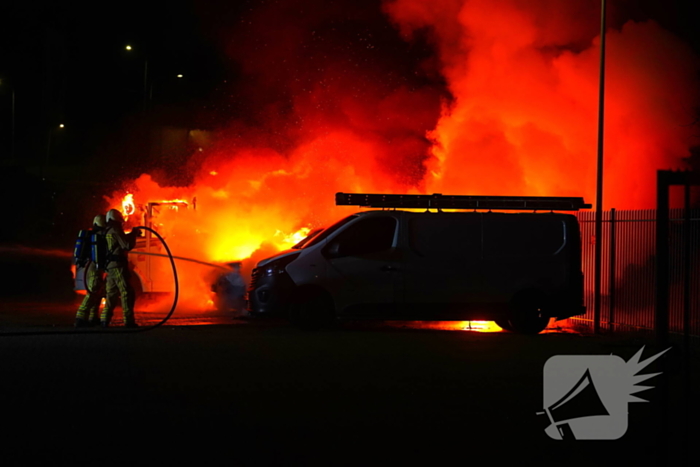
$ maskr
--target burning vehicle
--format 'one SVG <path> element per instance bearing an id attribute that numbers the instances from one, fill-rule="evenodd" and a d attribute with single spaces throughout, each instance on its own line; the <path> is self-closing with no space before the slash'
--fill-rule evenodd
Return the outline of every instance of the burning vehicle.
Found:
<path id="1" fill-rule="evenodd" d="M 264 243 L 260 258 L 309 240 L 316 232 L 309 234 L 312 228 L 303 226 L 295 228 L 291 234 L 275 229 L 251 232 L 247 226 L 238 224 L 229 216 L 232 211 L 212 209 L 220 199 L 211 195 L 200 207 L 191 192 L 185 196 L 176 195 L 177 199 L 167 199 L 174 193 L 161 193 L 150 183 L 150 179 L 143 178 L 144 183 L 136 186 L 138 202 L 132 193 L 120 191 L 107 199 L 111 207 L 119 207 L 126 220 L 124 227 L 126 232 L 140 225 L 156 230 L 165 240 L 175 259 L 180 288 L 180 302 L 185 301 L 189 307 L 202 311 L 218 310 L 239 315 L 246 313 L 246 295 L 252 262 L 248 258 Z M 136 240 L 136 246 L 128 253 L 132 285 L 138 301 L 160 302 L 159 298 L 171 296 L 174 291 L 174 277 L 167 250 L 157 235 L 144 228 L 144 234 Z M 85 267 L 72 268 L 74 280 L 74 290 L 80 294 L 85 294 Z M 163 197 L 161 201 L 151 201 Z"/>
<path id="2" fill-rule="evenodd" d="M 383 209 L 359 212 L 344 218 L 294 248 L 259 262 L 253 271 L 249 290 L 249 312 L 254 315 L 283 315 L 300 324 L 317 326 L 338 319 L 365 319 L 427 321 L 493 320 L 503 329 L 524 333 L 538 333 L 544 330 L 552 318 L 559 320 L 585 313 L 579 224 L 574 215 L 553 212 L 591 208 L 580 198 L 353 194 L 337 193 L 335 205 L 354 205 Z M 530 213 L 494 212 L 524 210 Z"/>

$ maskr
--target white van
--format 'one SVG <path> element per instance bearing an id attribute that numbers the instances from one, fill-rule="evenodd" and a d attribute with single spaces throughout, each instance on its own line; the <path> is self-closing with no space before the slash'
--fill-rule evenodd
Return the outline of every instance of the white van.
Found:
<path id="1" fill-rule="evenodd" d="M 320 232 L 301 246 L 259 262 L 253 272 L 248 292 L 249 310 L 252 315 L 284 315 L 302 324 L 321 324 L 335 319 L 424 320 L 490 320 L 505 329 L 526 333 L 540 333 L 552 318 L 563 319 L 585 313 L 579 225 L 575 215 L 551 212 L 497 213 L 492 209 L 571 210 L 590 207 L 581 198 L 493 197 L 427 195 L 371 195 L 338 193 L 336 203 L 385 208 L 353 214 Z M 414 209 L 422 206 L 428 209 L 423 212 L 397 210 L 401 207 Z M 459 208 L 474 209 L 470 212 L 444 212 Z"/>

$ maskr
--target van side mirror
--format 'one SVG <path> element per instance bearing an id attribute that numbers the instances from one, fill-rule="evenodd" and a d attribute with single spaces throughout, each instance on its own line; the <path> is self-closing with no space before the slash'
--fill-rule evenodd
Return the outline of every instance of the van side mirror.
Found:
<path id="1" fill-rule="evenodd" d="M 331 258 L 339 258 L 339 257 L 343 256 L 341 245 L 339 242 L 332 242 L 328 247 L 326 251 L 327 256 Z"/>

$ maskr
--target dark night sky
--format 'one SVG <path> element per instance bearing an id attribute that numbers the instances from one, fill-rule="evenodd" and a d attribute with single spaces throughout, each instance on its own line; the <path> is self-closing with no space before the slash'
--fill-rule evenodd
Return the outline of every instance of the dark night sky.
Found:
<path id="1" fill-rule="evenodd" d="M 260 0 L 238 1 L 199 1 L 176 0 L 126 4 L 117 9 L 85 8 L 83 2 L 43 2 L 38 5 L 27 2 L 12 1 L 3 5 L 4 27 L 0 29 L 0 77 L 4 83 L 0 99 L 0 118 L 3 128 L 0 147 L 5 155 L 10 151 L 9 120 L 11 102 L 8 90 L 12 87 L 15 92 L 15 153 L 21 160 L 35 160 L 39 152 L 43 157 L 47 130 L 63 122 L 71 136 L 67 147 L 54 147 L 57 157 L 72 158 L 72 163 L 90 155 L 90 151 L 109 140 L 109 136 L 122 127 L 126 119 L 138 115 L 143 107 L 144 58 L 148 57 L 148 74 L 155 104 L 168 105 L 170 118 L 187 126 L 210 127 L 227 115 L 216 112 L 223 110 L 223 101 L 235 97 L 241 78 L 238 62 L 226 57 L 221 46 L 228 30 L 234 35 L 243 16 L 252 10 L 269 7 L 277 2 Z M 612 17 L 617 9 L 626 11 L 624 16 L 634 19 L 654 18 L 698 48 L 698 33 L 689 2 L 649 0 L 643 1 L 620 0 L 607 2 Z M 306 0 L 300 6 L 352 12 L 363 9 L 376 11 L 361 18 L 370 31 L 384 30 L 385 40 L 396 41 L 398 37 L 379 11 L 379 0 L 319 2 Z M 338 13 L 328 13 L 328 21 L 337 21 Z M 131 53 L 124 51 L 127 43 L 135 48 Z M 179 80 L 174 76 L 181 72 L 185 77 Z M 407 65 L 396 62 L 399 68 Z"/>
<path id="2" fill-rule="evenodd" d="M 11 94 L 15 96 L 14 165 L 40 167 L 50 153 L 51 164 L 93 167 L 92 171 L 75 172 L 74 186 L 94 180 L 102 174 L 122 170 L 121 177 L 135 177 L 148 168 L 145 128 L 152 124 L 187 128 L 214 129 L 232 118 L 251 118 L 254 125 L 256 110 L 267 100 L 282 99 L 284 94 L 246 74 L 246 65 L 237 57 L 235 39 L 250 44 L 258 38 L 245 36 L 242 21 L 260 10 L 273 11 L 281 4 L 288 9 L 276 17 L 282 32 L 268 36 L 284 42 L 285 21 L 312 24 L 317 30 L 337 36 L 311 53 L 318 54 L 297 66 L 305 66 L 328 55 L 343 54 L 350 60 L 380 63 L 385 77 L 412 84 L 431 79 L 434 89 L 445 91 L 439 75 L 415 71 L 433 51 L 429 44 L 406 44 L 380 10 L 381 0 L 303 0 L 296 2 L 268 0 L 208 1 L 180 0 L 86 6 L 85 2 L 31 2 L 12 0 L 3 3 L 0 32 L 0 158 L 4 166 L 12 165 Z M 608 0 L 610 24 L 614 27 L 616 18 L 642 20 L 653 18 L 691 44 L 700 53 L 698 26 L 691 2 L 678 0 Z M 144 113 L 143 76 L 146 56 L 148 60 L 148 76 L 154 92 L 149 113 Z M 361 52 L 363 36 L 382 44 L 381 51 Z M 103 162 L 122 158 L 126 162 L 118 167 Z M 591 8 L 599 8 L 600 1 L 591 0 Z M 125 49 L 126 43 L 135 48 L 130 54 Z M 248 54 L 248 68 L 256 60 Z M 62 131 L 55 128 L 60 122 L 67 126 Z M 280 71 L 279 80 L 284 80 L 286 70 Z M 176 73 L 182 73 L 185 78 L 177 80 Z"/>
<path id="3" fill-rule="evenodd" d="M 145 59 L 148 58 L 148 75 L 155 102 L 181 104 L 206 98 L 223 72 L 220 56 L 202 32 L 191 2 L 173 1 L 149 8 L 132 6 L 112 11 L 92 10 L 62 2 L 38 7 L 26 2 L 15 2 L 7 8 L 12 28 L 2 28 L 2 59 L 0 71 L 3 81 L 15 89 L 16 137 L 18 156 L 30 158 L 38 148 L 29 141 L 47 132 L 40 131 L 64 122 L 73 137 L 78 134 L 87 140 L 99 134 L 103 137 L 126 117 L 142 110 L 143 104 Z M 4 91 L 4 107 L 8 107 L 9 99 Z M 135 49 L 130 53 L 125 50 L 126 43 Z M 185 77 L 180 81 L 174 76 L 181 72 Z"/>
<path id="4" fill-rule="evenodd" d="M 5 23 L 12 27 L 0 29 L 1 50 L 0 73 L 3 83 L 0 121 L 3 126 L 0 146 L 5 160 L 10 152 L 10 88 L 15 91 L 15 158 L 26 164 L 40 164 L 44 157 L 48 130 L 61 123 L 67 125 L 63 131 L 54 130 L 50 158 L 74 164 L 101 152 L 116 139 L 136 138 L 123 134 L 134 130 L 134 120 L 143 117 L 144 93 L 144 64 L 148 62 L 148 94 L 152 94 L 151 115 L 159 124 L 209 129 L 232 117 L 250 117 L 264 101 L 279 98 L 273 88 L 251 93 L 251 88 L 262 89 L 262 84 L 241 73 L 241 64 L 225 55 L 223 44 L 231 48 L 242 19 L 256 9 L 273 7 L 278 2 L 257 0 L 232 2 L 175 0 L 168 2 L 148 2 L 111 11 L 88 9 L 69 1 L 38 7 L 25 2 L 11 2 L 5 9 Z M 335 27 L 346 10 L 354 19 L 345 26 L 345 34 L 359 36 L 350 27 L 358 24 L 367 32 L 390 44 L 385 55 L 394 62 L 397 74 L 411 75 L 416 57 L 397 58 L 408 52 L 423 56 L 427 51 L 403 43 L 381 12 L 379 0 L 320 2 L 316 0 L 305 0 L 299 8 L 299 18 L 305 18 L 304 8 L 317 11 L 314 22 L 334 24 L 333 30 L 343 30 Z M 125 50 L 125 44 L 133 45 L 132 53 Z M 334 53 L 333 47 L 317 53 Z M 184 74 L 183 80 L 175 78 L 178 73 Z"/>

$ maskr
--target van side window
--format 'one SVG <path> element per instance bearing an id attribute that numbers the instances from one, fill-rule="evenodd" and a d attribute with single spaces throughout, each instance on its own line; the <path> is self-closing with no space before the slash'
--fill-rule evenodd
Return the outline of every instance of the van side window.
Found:
<path id="1" fill-rule="evenodd" d="M 549 256 L 557 254 L 564 246 L 566 242 L 564 223 L 560 220 L 542 218 L 542 219 L 494 218 L 490 219 L 485 215 L 484 220 L 484 250 L 486 257 L 514 257 Z"/>
<path id="2" fill-rule="evenodd" d="M 443 217 L 436 215 L 427 215 L 411 219 L 409 223 L 409 240 L 411 248 L 422 257 L 475 258 L 481 258 L 481 222 L 479 217 L 468 215 L 450 214 Z"/>
<path id="3" fill-rule="evenodd" d="M 358 221 L 339 234 L 336 238 L 332 240 L 332 244 L 338 243 L 340 256 L 357 256 L 386 250 L 390 249 L 393 245 L 397 224 L 397 220 L 392 217 L 387 216 L 383 217 L 371 217 Z"/>
<path id="4" fill-rule="evenodd" d="M 323 230 L 303 245 L 301 248 L 307 248 L 320 243 L 337 230 L 357 217 L 357 215 L 352 215 L 342 219 L 331 226 Z"/>

